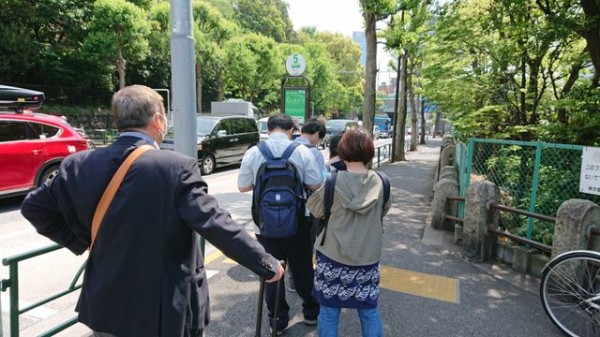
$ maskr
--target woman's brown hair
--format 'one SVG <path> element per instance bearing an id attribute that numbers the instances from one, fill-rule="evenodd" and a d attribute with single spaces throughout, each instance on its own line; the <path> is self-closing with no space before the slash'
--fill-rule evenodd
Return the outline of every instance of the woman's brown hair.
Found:
<path id="1" fill-rule="evenodd" d="M 338 145 L 337 150 L 339 158 L 347 162 L 361 162 L 366 165 L 371 161 L 374 155 L 374 144 L 371 135 L 366 131 L 354 129 L 350 129 L 345 131 Z"/>

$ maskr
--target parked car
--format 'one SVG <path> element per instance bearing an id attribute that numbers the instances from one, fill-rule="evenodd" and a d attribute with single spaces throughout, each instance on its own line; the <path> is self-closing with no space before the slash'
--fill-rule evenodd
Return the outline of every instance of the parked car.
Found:
<path id="1" fill-rule="evenodd" d="M 333 119 L 326 122 L 326 133 L 324 139 L 323 138 L 324 147 L 329 147 L 329 139 L 333 136 L 337 134 L 341 134 L 348 129 L 359 128 L 359 124 L 358 121 L 345 119 Z"/>
<path id="2" fill-rule="evenodd" d="M 35 113 L 27 109 L 21 112 L 7 111 L 0 112 L 0 173 L 0 198 L 26 193 L 51 179 L 58 174 L 58 168 L 61 161 L 70 154 L 88 149 L 88 141 L 64 120 L 57 116 Z"/>
<path id="3" fill-rule="evenodd" d="M 268 139 L 268 133 L 267 135 L 268 127 L 267 123 L 268 121 L 268 117 L 263 118 L 259 119 L 258 124 L 258 126 L 260 138 L 261 141 Z"/>
<path id="4" fill-rule="evenodd" d="M 225 166 L 240 163 L 245 152 L 251 147 L 255 145 L 259 142 L 259 133 L 257 123 L 254 118 L 246 116 L 205 116 L 197 115 L 197 139 L 198 159 L 202 175 L 208 175 L 212 173 L 216 167 Z M 170 129 L 161 145 L 161 149 L 174 150 L 174 139 L 173 130 Z"/>

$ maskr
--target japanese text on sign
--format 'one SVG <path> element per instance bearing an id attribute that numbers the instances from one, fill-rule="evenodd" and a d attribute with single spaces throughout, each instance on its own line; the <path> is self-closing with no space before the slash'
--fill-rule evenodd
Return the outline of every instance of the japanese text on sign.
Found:
<path id="1" fill-rule="evenodd" d="M 580 178 L 580 192 L 589 194 L 600 195 L 600 148 L 594 147 L 584 147 L 582 153 L 582 160 Z"/>

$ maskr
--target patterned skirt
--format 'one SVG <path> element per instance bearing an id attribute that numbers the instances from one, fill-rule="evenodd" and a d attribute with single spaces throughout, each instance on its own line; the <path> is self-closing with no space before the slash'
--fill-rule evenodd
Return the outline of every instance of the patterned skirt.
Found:
<path id="1" fill-rule="evenodd" d="M 350 266 L 334 261 L 318 251 L 316 253 L 316 268 L 314 276 L 314 285 L 312 294 L 320 304 L 330 307 L 341 308 L 350 308 L 369 309 L 376 308 L 379 294 L 379 286 L 380 276 L 379 263 L 361 266 Z"/>

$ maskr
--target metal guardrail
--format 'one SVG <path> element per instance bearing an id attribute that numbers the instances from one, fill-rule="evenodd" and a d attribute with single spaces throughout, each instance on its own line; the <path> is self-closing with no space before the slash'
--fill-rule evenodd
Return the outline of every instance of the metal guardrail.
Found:
<path id="1" fill-rule="evenodd" d="M 19 262 L 56 251 L 63 248 L 59 245 L 56 244 L 37 249 L 2 259 L 2 264 L 9 267 L 9 278 L 0 281 L 0 291 L 4 292 L 9 290 L 9 309 L 10 337 L 19 337 L 19 316 L 27 312 L 80 289 L 82 284 L 77 282 L 83 273 L 86 263 L 84 262 L 74 277 L 67 289 L 59 292 L 23 308 L 19 308 Z M 41 334 L 40 337 L 52 336 L 65 329 L 73 325 L 77 322 L 77 318 L 75 317 L 60 324 Z"/>
<path id="2" fill-rule="evenodd" d="M 93 129 L 89 131 L 86 130 L 86 133 L 89 139 L 93 141 L 94 143 L 99 144 L 106 145 L 111 143 L 118 135 L 118 131 L 115 129 Z"/>
<path id="3" fill-rule="evenodd" d="M 375 156 L 376 160 L 374 162 L 373 160 L 373 165 L 377 165 L 377 167 L 380 167 L 381 163 L 386 160 L 390 162 L 391 158 L 392 145 L 391 143 L 375 147 Z"/>
<path id="4" fill-rule="evenodd" d="M 552 251 L 552 247 L 537 241 L 515 235 L 506 231 L 488 226 L 486 230 L 489 233 L 498 236 L 504 237 L 516 242 L 528 245 L 538 249 L 542 251 L 550 253 Z M 490 204 L 490 208 L 498 210 L 521 215 L 536 219 L 554 223 L 556 222 L 556 218 L 523 210 L 494 203 Z M 444 219 L 450 221 L 463 223 L 465 219 L 444 214 Z M 446 199 L 446 202 L 452 201 L 461 202 L 465 201 L 465 197 L 451 196 Z"/>

